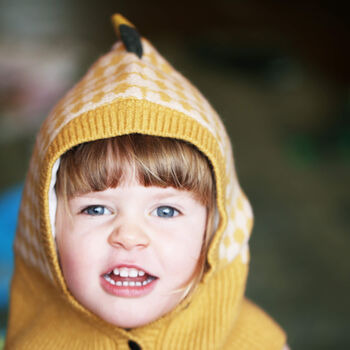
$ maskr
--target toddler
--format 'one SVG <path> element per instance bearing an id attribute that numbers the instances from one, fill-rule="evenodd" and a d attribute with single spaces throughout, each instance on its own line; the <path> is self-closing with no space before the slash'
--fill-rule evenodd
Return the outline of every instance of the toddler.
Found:
<path id="1" fill-rule="evenodd" d="M 97 61 L 78 84 L 58 103 L 44 123 L 38 135 L 24 189 L 15 244 L 15 270 L 11 290 L 11 300 L 6 349 L 141 349 L 145 350 L 182 349 L 256 349 L 281 350 L 286 347 L 286 335 L 271 318 L 244 296 L 249 260 L 248 242 L 252 226 L 252 215 L 249 203 L 239 186 L 234 168 L 230 142 L 223 125 L 216 113 L 197 89 L 162 58 L 147 40 L 140 37 L 134 26 L 120 15 L 114 15 L 113 21 L 120 40 L 111 51 Z"/>

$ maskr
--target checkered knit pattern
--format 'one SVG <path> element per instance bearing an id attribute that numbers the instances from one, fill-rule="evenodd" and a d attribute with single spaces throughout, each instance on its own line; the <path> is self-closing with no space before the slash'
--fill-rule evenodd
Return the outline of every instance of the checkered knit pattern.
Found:
<path id="1" fill-rule="evenodd" d="M 31 276 L 32 291 L 55 299 L 49 301 L 61 316 L 76 320 L 72 310 L 94 323 L 111 331 L 98 336 L 103 340 L 73 349 L 125 349 L 126 340 L 130 339 L 142 344 L 144 349 L 165 349 L 159 340 L 171 336 L 179 341 L 175 344 L 166 341 L 168 349 L 214 349 L 223 347 L 229 349 L 281 349 L 285 339 L 282 331 L 266 316 L 261 316 L 256 307 L 243 301 L 249 256 L 248 243 L 253 221 L 250 205 L 239 185 L 234 167 L 231 144 L 220 118 L 200 92 L 165 60 L 146 39 L 142 39 L 143 58 L 126 51 L 123 43 L 119 42 L 95 63 L 78 84 L 73 87 L 51 112 L 39 132 L 31 161 L 24 190 L 15 245 L 16 267 L 12 291 L 9 338 L 14 349 L 21 349 L 21 338 L 15 342 L 16 337 L 28 327 L 31 315 L 35 314 L 35 302 L 40 303 L 39 299 L 33 300 L 26 294 L 23 280 Z M 150 328 L 128 332 L 111 328 L 82 307 L 69 293 L 60 269 L 53 234 L 55 211 L 55 197 L 53 188 L 60 156 L 73 146 L 85 142 L 130 133 L 137 133 L 181 139 L 192 143 L 208 157 L 214 169 L 217 191 L 218 226 L 207 257 L 210 269 L 190 300 L 186 300 L 165 320 L 161 320 Z M 255 339 L 247 340 L 250 331 L 243 327 L 247 319 L 243 317 L 241 326 L 245 341 L 239 337 L 232 339 L 225 334 L 237 319 L 242 301 L 249 315 L 259 314 L 261 322 L 265 322 L 265 334 L 258 348 Z M 35 349 L 46 348 L 39 342 L 42 326 L 22 341 L 24 348 L 31 349 L 27 344 L 35 344 Z M 183 332 L 183 327 L 201 329 L 202 336 L 197 334 L 194 348 L 191 332 Z M 63 336 L 60 349 L 71 348 L 63 345 L 66 329 L 59 327 L 59 317 L 53 328 Z M 180 309 L 184 318 L 179 317 L 165 332 L 164 324 L 168 325 Z M 212 303 L 211 317 L 205 314 L 198 317 Z M 47 329 L 48 337 L 57 341 L 57 334 Z M 18 309 L 22 301 L 32 313 Z M 114 347 L 107 345 L 112 337 L 118 346 Z M 228 307 L 233 309 L 227 316 L 221 313 Z M 92 334 L 79 323 L 76 332 L 81 329 Z M 52 313 L 50 322 L 55 322 L 57 315 Z M 54 349 L 53 344 L 45 343 L 47 348 Z M 204 332 L 211 339 L 203 338 Z M 58 293 L 60 297 L 54 297 Z"/>

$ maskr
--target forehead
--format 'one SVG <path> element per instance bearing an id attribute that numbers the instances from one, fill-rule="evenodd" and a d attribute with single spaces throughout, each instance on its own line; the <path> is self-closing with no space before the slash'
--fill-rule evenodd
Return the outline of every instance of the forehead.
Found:
<path id="1" fill-rule="evenodd" d="M 120 179 L 118 182 L 118 187 L 124 186 L 130 186 L 141 185 L 139 177 L 140 176 L 139 171 L 137 168 L 135 161 L 128 161 L 124 159 L 120 159 L 122 160 L 118 160 L 118 161 L 120 165 L 119 169 L 121 170 Z M 109 169 L 113 169 L 113 165 L 109 162 L 107 162 L 107 166 Z"/>

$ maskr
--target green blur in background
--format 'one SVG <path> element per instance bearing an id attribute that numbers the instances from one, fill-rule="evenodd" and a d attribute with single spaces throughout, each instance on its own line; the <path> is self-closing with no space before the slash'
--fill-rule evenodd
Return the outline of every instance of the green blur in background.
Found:
<path id="1" fill-rule="evenodd" d="M 3 169 L 0 173 L 0 191 L 23 182 L 37 130 L 54 103 L 78 80 L 95 60 L 112 46 L 116 39 L 110 20 L 112 13 L 120 12 L 138 27 L 139 31 L 150 40 L 172 65 L 193 82 L 209 100 L 221 116 L 232 139 L 237 170 L 241 184 L 252 204 L 255 215 L 255 224 L 251 241 L 251 268 L 246 293 L 277 320 L 287 332 L 290 348 L 299 350 L 350 349 L 349 255 L 348 250 L 350 241 L 349 228 L 350 198 L 349 194 L 350 156 L 350 72 L 348 5 L 330 1 L 287 1 L 218 0 L 214 2 L 163 1 L 21 0 L 0 0 L 0 161 Z M 2 307 L 0 315 L 2 333 L 6 330 L 7 307 Z"/>

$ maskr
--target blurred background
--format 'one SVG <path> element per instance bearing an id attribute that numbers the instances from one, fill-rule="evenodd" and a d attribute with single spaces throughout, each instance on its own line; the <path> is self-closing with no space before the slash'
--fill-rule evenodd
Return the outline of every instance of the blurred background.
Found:
<path id="1" fill-rule="evenodd" d="M 221 115 L 232 139 L 238 172 L 241 183 L 251 201 L 255 214 L 255 225 L 251 242 L 252 259 L 247 294 L 270 313 L 287 331 L 292 349 L 350 349 L 349 225 L 350 221 L 350 101 L 349 8 L 346 2 L 328 1 L 300 1 L 230 0 L 202 1 L 146 1 L 116 0 L 112 1 L 70 0 L 0 0 L 0 162 L 3 168 L 0 175 L 0 334 L 5 335 L 8 305 L 8 288 L 12 270 L 12 246 L 21 191 L 36 133 L 42 121 L 54 104 L 84 73 L 93 62 L 110 48 L 116 39 L 110 20 L 112 13 L 121 12 L 156 46 L 162 55 L 200 89 Z"/>

